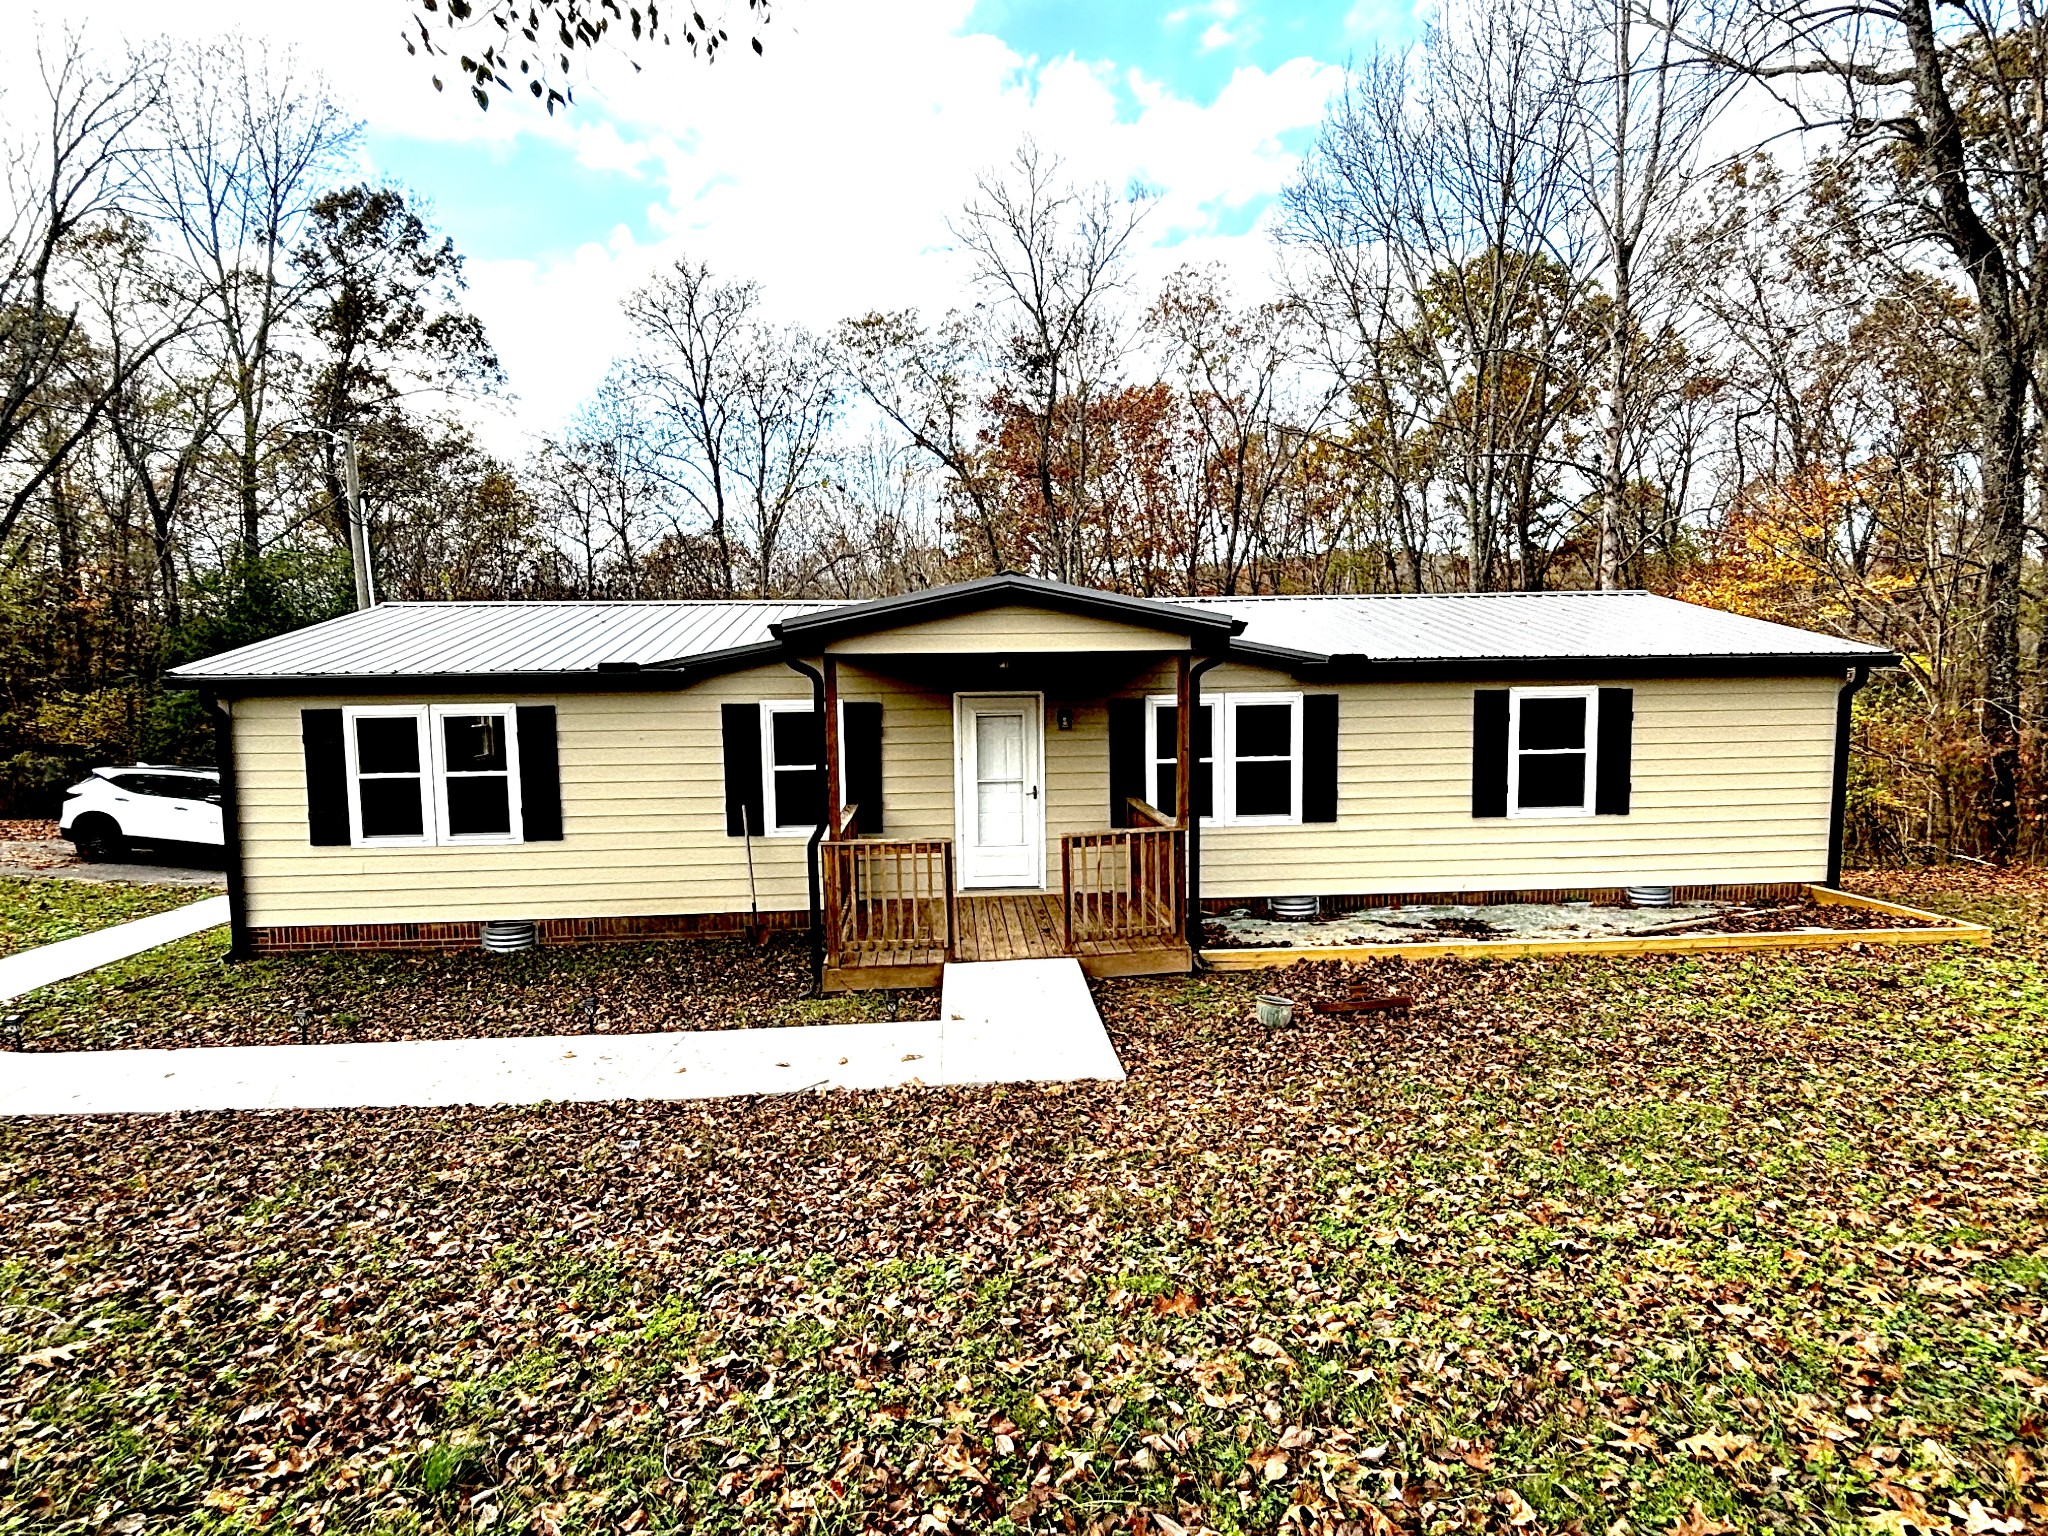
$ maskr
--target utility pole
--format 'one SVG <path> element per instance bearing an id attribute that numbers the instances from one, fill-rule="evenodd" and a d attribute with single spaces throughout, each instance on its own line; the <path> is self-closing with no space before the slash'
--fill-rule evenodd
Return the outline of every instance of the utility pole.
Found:
<path id="1" fill-rule="evenodd" d="M 357 609 L 373 607 L 377 601 L 367 522 L 362 503 L 356 443 L 352 436 L 337 434 L 342 451 L 344 481 L 347 499 L 346 513 Z"/>

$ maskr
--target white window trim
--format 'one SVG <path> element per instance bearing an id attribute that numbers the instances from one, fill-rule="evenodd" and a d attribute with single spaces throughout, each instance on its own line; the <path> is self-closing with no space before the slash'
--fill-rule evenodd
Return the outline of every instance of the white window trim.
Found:
<path id="1" fill-rule="evenodd" d="M 778 828 L 775 790 L 775 773 L 772 716 L 779 713 L 809 714 L 815 711 L 814 701 L 809 699 L 774 699 L 761 701 L 761 765 L 764 837 L 807 838 L 817 830 L 816 824 Z M 846 765 L 844 749 L 844 711 L 848 700 L 842 697 L 838 702 L 841 745 L 840 801 L 843 805 L 846 799 Z M 818 766 L 821 771 L 826 766 L 822 762 Z"/>
<path id="2" fill-rule="evenodd" d="M 1156 804 L 1158 768 L 1176 759 L 1158 756 L 1158 716 L 1163 709 L 1178 708 L 1177 694 L 1149 695 L 1146 700 L 1144 733 L 1147 802 Z M 1225 695 L 1203 695 L 1197 706 L 1212 709 L 1211 749 L 1208 759 L 1212 770 L 1212 806 L 1220 804 L 1220 787 L 1216 787 L 1215 774 L 1216 750 L 1222 739 L 1222 728 L 1214 723 L 1220 716 Z M 1203 826 L 1219 825 L 1221 817 L 1214 811 L 1200 820 Z"/>
<path id="3" fill-rule="evenodd" d="M 435 820 L 426 785 L 434 772 L 427 722 L 429 707 L 421 705 L 402 706 L 350 706 L 343 709 L 350 845 L 361 847 L 421 847 L 434 845 Z M 368 718 L 410 719 L 414 724 L 419 767 L 422 833 L 415 836 L 365 836 L 362 829 L 357 731 L 357 721 Z"/>
<path id="4" fill-rule="evenodd" d="M 508 703 L 469 703 L 432 705 L 429 720 L 432 761 L 434 828 L 438 843 L 456 846 L 513 844 L 524 842 L 517 716 L 515 705 Z M 448 829 L 447 780 L 450 774 L 445 757 L 445 733 L 441 725 L 446 718 L 494 714 L 503 720 L 507 781 L 508 829 L 506 833 L 454 835 Z M 457 775 L 461 777 L 495 777 L 497 772 Z"/>
<path id="5" fill-rule="evenodd" d="M 1212 771 L 1212 814 L 1201 818 L 1203 827 L 1234 826 L 1282 826 L 1302 824 L 1303 746 L 1303 693 L 1287 691 L 1240 691 L 1202 694 L 1197 704 L 1213 707 L 1210 760 Z M 1290 751 L 1290 814 L 1239 816 L 1236 809 L 1236 711 L 1241 706 L 1287 704 L 1291 712 Z M 1170 760 L 1157 757 L 1157 718 L 1159 709 L 1177 707 L 1176 694 L 1148 695 L 1145 722 L 1145 757 L 1148 792 L 1153 789 L 1159 764 Z"/>
<path id="6" fill-rule="evenodd" d="M 1589 687 L 1540 687 L 1511 689 L 1508 729 L 1508 815 L 1509 819 L 1548 820 L 1591 818 L 1594 814 L 1598 780 L 1599 688 Z M 1580 807 L 1540 807 L 1524 809 L 1519 805 L 1520 771 L 1523 749 L 1519 746 L 1521 706 L 1525 698 L 1577 698 L 1585 700 L 1585 775 L 1582 787 L 1583 803 Z M 1538 749 L 1535 755 L 1550 755 Z"/>
<path id="7" fill-rule="evenodd" d="M 505 701 L 459 704 L 347 706 L 343 709 L 350 845 L 369 848 L 402 848 L 443 846 L 501 846 L 521 844 L 524 840 L 520 782 L 516 705 Z M 509 833 L 457 835 L 448 832 L 445 747 L 440 722 L 448 716 L 495 714 L 505 721 Z M 362 830 L 356 721 L 365 718 L 411 719 L 414 723 L 421 767 L 422 835 L 400 837 L 366 837 Z"/>
<path id="8" fill-rule="evenodd" d="M 1302 693 L 1256 692 L 1224 694 L 1227 788 L 1219 788 L 1219 797 L 1227 808 L 1228 824 L 1238 826 L 1299 825 L 1302 820 L 1303 742 L 1303 697 Z M 1288 704 L 1290 711 L 1289 765 L 1290 769 L 1290 812 L 1283 815 L 1240 815 L 1236 803 L 1236 767 L 1241 759 L 1237 749 L 1237 711 L 1245 706 Z M 1277 761 L 1277 758 L 1263 757 L 1253 761 Z"/>

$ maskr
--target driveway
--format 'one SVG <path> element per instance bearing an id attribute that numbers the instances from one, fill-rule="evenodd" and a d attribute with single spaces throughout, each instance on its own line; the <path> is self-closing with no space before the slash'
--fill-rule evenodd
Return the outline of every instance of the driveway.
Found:
<path id="1" fill-rule="evenodd" d="M 0 840 L 0 877 L 38 877 L 102 883 L 116 882 L 187 886 L 226 890 L 226 874 L 217 866 L 209 868 L 192 862 L 201 850 L 185 849 L 164 852 L 135 850 L 127 861 L 90 863 L 79 860 L 68 842 L 61 839 Z"/>

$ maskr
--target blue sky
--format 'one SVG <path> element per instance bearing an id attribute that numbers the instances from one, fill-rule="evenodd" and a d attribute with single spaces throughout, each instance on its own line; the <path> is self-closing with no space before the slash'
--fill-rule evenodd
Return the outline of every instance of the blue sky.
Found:
<path id="1" fill-rule="evenodd" d="M 1030 136 L 1078 181 L 1154 188 L 1134 278 L 1149 284 L 1181 262 L 1217 263 L 1247 293 L 1270 281 L 1273 255 L 1262 225 L 1350 58 L 1413 30 L 1413 5 L 1402 0 L 1194 0 L 1139 4 L 1078 0 L 776 0 L 763 58 L 735 48 L 710 67 L 677 49 L 643 55 L 642 73 L 601 57 L 578 87 L 576 107 L 552 118 L 520 100 L 481 113 L 457 90 L 438 95 L 401 40 L 414 0 L 355 0 L 350 6 L 276 5 L 270 0 L 42 0 L 45 18 L 84 24 L 97 38 L 142 43 L 169 28 L 186 37 L 238 30 L 315 67 L 365 131 L 355 174 L 396 181 L 418 194 L 469 261 L 470 297 L 506 363 L 513 393 L 489 425 L 503 443 L 558 427 L 627 343 L 619 301 L 660 267 L 684 256 L 760 281 L 771 312 L 818 328 L 869 308 L 943 309 L 973 297 L 947 225 L 975 184 Z"/>

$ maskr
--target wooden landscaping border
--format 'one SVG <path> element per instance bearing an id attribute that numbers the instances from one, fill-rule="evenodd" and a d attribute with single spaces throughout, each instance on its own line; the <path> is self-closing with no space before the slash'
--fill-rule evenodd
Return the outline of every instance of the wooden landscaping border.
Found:
<path id="1" fill-rule="evenodd" d="M 1448 940 L 1420 943 L 1383 942 L 1341 946 L 1309 946 L 1278 948 L 1205 948 L 1199 954 L 1206 968 L 1223 971 L 1277 968 L 1303 961 L 1353 962 L 1392 957 L 1415 959 L 1502 959 L 1578 955 L 1626 955 L 1807 948 L 1838 948 L 1858 943 L 1903 946 L 1949 943 L 1988 944 L 1993 933 L 1988 926 L 1811 883 L 1804 888 L 1817 904 L 1845 906 L 1924 922 L 1930 926 L 1543 940 Z"/>

